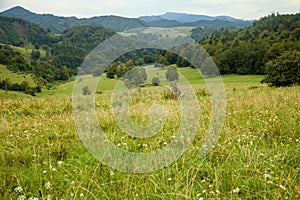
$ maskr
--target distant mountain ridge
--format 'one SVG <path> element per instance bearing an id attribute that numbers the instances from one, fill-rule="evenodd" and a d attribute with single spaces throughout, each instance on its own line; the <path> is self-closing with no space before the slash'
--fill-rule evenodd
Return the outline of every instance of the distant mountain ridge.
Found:
<path id="1" fill-rule="evenodd" d="M 17 6 L 10 9 L 0 13 L 0 16 L 13 17 L 22 18 L 37 24 L 43 28 L 52 32 L 57 33 L 61 33 L 68 28 L 75 26 L 87 25 L 96 26 L 103 26 L 112 30 L 120 32 L 130 29 L 147 27 L 147 25 L 145 22 L 139 19 L 121 17 L 117 16 L 102 16 L 98 17 L 86 18 L 79 19 L 75 17 L 60 17 L 50 14 L 37 14 L 23 8 L 24 7 Z"/>
<path id="2" fill-rule="evenodd" d="M 150 16 L 142 16 L 138 18 L 146 22 L 151 22 L 161 20 L 175 20 L 179 22 L 180 23 L 187 23 L 194 22 L 202 20 L 211 21 L 216 20 L 233 21 L 231 22 L 242 21 L 248 21 L 246 20 L 236 19 L 229 16 L 217 16 L 215 17 L 204 15 L 188 14 L 182 13 L 168 12 L 162 15 Z"/>
<path id="3" fill-rule="evenodd" d="M 101 16 L 89 18 L 64 17 L 60 17 L 50 14 L 37 14 L 28 10 L 27 10 L 19 6 L 17 6 L 0 13 L 0 16 L 13 17 L 22 18 L 37 24 L 46 30 L 48 30 L 54 33 L 63 33 L 67 29 L 73 26 L 89 25 L 92 26 L 103 26 L 117 32 L 123 32 L 127 30 L 140 28 L 151 27 L 161 27 L 166 28 L 184 26 L 188 26 L 203 27 L 207 26 L 212 27 L 216 30 L 223 28 L 228 28 L 232 29 L 237 28 L 241 28 L 252 25 L 252 21 L 241 20 L 237 19 L 227 16 L 223 16 L 213 17 L 202 15 L 188 14 L 168 12 L 166 14 L 155 16 L 145 16 L 137 18 L 128 18 L 117 16 Z"/>

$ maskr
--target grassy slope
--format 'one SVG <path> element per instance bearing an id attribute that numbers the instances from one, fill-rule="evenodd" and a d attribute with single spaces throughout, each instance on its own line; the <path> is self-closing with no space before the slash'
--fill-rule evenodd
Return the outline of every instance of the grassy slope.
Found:
<path id="1" fill-rule="evenodd" d="M 258 75 L 247 75 L 243 76 L 239 75 L 225 75 L 221 77 L 226 85 L 226 87 L 234 87 L 237 89 L 240 87 L 248 87 L 260 85 L 260 81 L 264 78 L 264 76 Z M 203 85 L 204 83 L 203 79 L 197 70 L 192 68 L 178 68 L 179 74 L 189 81 L 190 84 L 195 85 Z M 150 66 L 145 67 L 147 75 L 147 80 L 145 84 L 147 85 L 151 85 L 151 81 L 153 77 L 159 77 L 162 85 L 168 86 L 169 84 L 165 79 L 165 75 L 167 68 L 162 70 L 163 69 L 156 68 L 152 65 L 148 65 Z M 97 90 L 98 92 L 103 91 L 101 92 L 113 90 L 118 80 L 114 79 L 107 79 L 104 73 L 99 80 L 99 84 Z M 66 94 L 71 95 L 73 91 L 73 82 L 69 82 L 59 86 L 55 89 L 47 93 L 55 94 L 54 93 Z M 97 78 L 92 76 L 88 76 L 93 80 L 96 80 Z M 179 82 L 182 80 L 180 78 Z"/>
<path id="2" fill-rule="evenodd" d="M 23 83 L 21 82 L 26 81 L 31 85 L 36 85 L 33 79 L 30 74 L 14 73 L 7 69 L 8 68 L 4 65 L 0 65 L 0 76 L 2 80 L 8 78 L 13 83 Z"/>
<path id="3" fill-rule="evenodd" d="M 49 194 L 53 199 L 59 198 L 70 199 L 196 199 L 202 198 L 210 199 L 299 199 L 300 195 L 300 151 L 300 129 L 299 116 L 300 105 L 299 101 L 300 87 L 280 88 L 271 88 L 263 86 L 248 88 L 258 84 L 260 77 L 230 75 L 223 77 L 227 90 L 227 116 L 221 137 L 214 151 L 204 159 L 199 159 L 199 147 L 209 124 L 210 106 L 209 98 L 200 95 L 199 103 L 202 113 L 199 122 L 199 130 L 190 148 L 175 162 L 166 168 L 151 173 L 139 174 L 128 174 L 116 171 L 100 163 L 87 151 L 78 137 L 73 119 L 70 95 L 60 95 L 56 94 L 35 98 L 20 93 L 0 91 L 0 138 L 0 158 L 1 166 L 0 177 L 3 181 L 0 188 L 0 199 L 15 199 L 19 196 L 46 198 Z M 125 150 L 148 152 L 162 147 L 164 142 L 168 143 L 174 130 L 176 131 L 180 124 L 176 115 L 171 115 L 171 121 L 167 120 L 162 132 L 150 139 L 138 139 L 134 140 L 118 130 L 109 108 L 110 100 L 109 93 L 105 93 L 96 97 L 96 105 L 99 121 L 107 135 L 114 144 Z M 154 93 L 150 88 L 142 88 L 142 98 L 137 94 L 133 98 L 138 104 L 133 107 L 132 119 L 140 123 L 147 122 L 148 118 L 144 113 L 151 107 L 152 103 L 163 97 L 157 89 Z M 167 100 L 165 106 L 167 110 L 178 106 L 175 100 Z M 61 90 L 71 88 L 69 84 L 58 88 Z M 18 186 L 22 187 L 23 191 L 17 192 L 13 191 Z M 142 109 L 144 112 L 136 112 L 135 108 Z M 138 107 L 140 102 L 143 107 Z"/>

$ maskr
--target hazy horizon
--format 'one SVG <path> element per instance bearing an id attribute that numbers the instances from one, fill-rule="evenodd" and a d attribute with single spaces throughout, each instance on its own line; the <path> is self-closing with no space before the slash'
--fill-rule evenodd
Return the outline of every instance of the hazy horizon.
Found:
<path id="1" fill-rule="evenodd" d="M 283 3 L 278 1 L 268 0 L 262 2 L 257 0 L 243 0 L 239 1 L 235 0 L 221 1 L 222 0 L 209 1 L 191 0 L 187 2 L 183 2 L 178 0 L 167 0 L 163 1 L 155 0 L 126 0 L 128 1 L 116 0 L 107 1 L 101 0 L 90 0 L 89 3 L 83 0 L 73 1 L 67 0 L 62 2 L 55 0 L 49 2 L 33 0 L 24 1 L 18 0 L 5 0 L 0 3 L 0 12 L 2 12 L 16 6 L 20 6 L 37 14 L 52 14 L 56 16 L 60 16 L 69 17 L 74 16 L 78 18 L 88 18 L 96 16 L 114 15 L 123 17 L 136 18 L 142 16 L 162 15 L 168 12 L 184 13 L 189 14 L 216 16 L 228 16 L 240 19 L 249 20 L 258 19 L 273 13 L 288 14 L 292 14 L 300 12 L 300 5 L 298 0 L 288 0 Z"/>

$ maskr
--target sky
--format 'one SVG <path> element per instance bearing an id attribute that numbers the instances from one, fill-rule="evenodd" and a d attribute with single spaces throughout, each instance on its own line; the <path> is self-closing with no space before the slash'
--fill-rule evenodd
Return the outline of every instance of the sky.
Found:
<path id="1" fill-rule="evenodd" d="M 174 12 L 207 15 L 213 16 L 226 15 L 241 19 L 258 19 L 269 14 L 278 12 L 282 14 L 293 13 L 300 13 L 300 4 L 299 0 L 229 0 L 0 0 L 0 12 L 1 12 L 15 6 L 21 6 L 33 12 L 41 14 L 48 13 L 60 16 L 75 16 L 79 18 L 86 18 L 94 16 L 113 15 L 128 17 L 136 17 L 150 15 L 159 15 L 168 12 Z"/>

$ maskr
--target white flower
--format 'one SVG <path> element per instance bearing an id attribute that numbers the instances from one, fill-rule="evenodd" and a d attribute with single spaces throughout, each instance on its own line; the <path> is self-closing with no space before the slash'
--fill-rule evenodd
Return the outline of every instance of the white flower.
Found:
<path id="1" fill-rule="evenodd" d="M 204 198 L 202 197 L 200 198 L 198 199 L 200 200 L 204 200 Z"/>
<path id="2" fill-rule="evenodd" d="M 271 175 L 267 174 L 264 174 L 264 177 L 267 178 L 271 178 Z"/>
<path id="3" fill-rule="evenodd" d="M 62 161 L 58 161 L 58 165 L 62 165 L 64 163 Z"/>
<path id="4" fill-rule="evenodd" d="M 233 189 L 233 193 L 239 193 L 240 189 L 241 188 L 236 187 L 238 188 Z"/>
<path id="5" fill-rule="evenodd" d="M 202 193 L 206 193 L 208 191 L 204 190 L 203 189 Z"/>
<path id="6" fill-rule="evenodd" d="M 215 191 L 217 192 L 215 193 L 220 194 L 220 191 L 218 190 Z"/>
<path id="7" fill-rule="evenodd" d="M 23 190 L 21 186 L 19 186 L 15 188 L 14 189 L 15 192 L 19 192 L 19 193 L 23 192 Z"/>
<path id="8" fill-rule="evenodd" d="M 47 170 L 45 170 L 42 172 L 43 174 L 47 173 Z"/>
<path id="9" fill-rule="evenodd" d="M 50 182 L 46 182 L 48 183 L 45 183 L 45 187 L 46 189 L 50 189 L 52 185 Z"/>
<path id="10" fill-rule="evenodd" d="M 80 197 L 84 197 L 84 194 L 82 193 L 81 192 Z"/>
<path id="11" fill-rule="evenodd" d="M 18 196 L 17 200 L 25 200 L 26 198 L 26 196 L 25 195 L 21 195 L 19 196 Z"/>
<path id="12" fill-rule="evenodd" d="M 76 182 L 72 181 L 71 180 L 71 184 L 74 184 Z"/>
<path id="13" fill-rule="evenodd" d="M 39 199 L 35 197 L 31 197 L 27 200 L 39 200 Z"/>
<path id="14" fill-rule="evenodd" d="M 173 178 L 168 178 L 168 181 L 171 181 L 172 179 Z"/>
<path id="15" fill-rule="evenodd" d="M 280 188 L 284 190 L 286 190 L 286 187 L 282 185 L 280 185 Z"/>
<path id="16" fill-rule="evenodd" d="M 47 200 L 51 200 L 51 195 L 48 195 L 46 199 Z"/>

